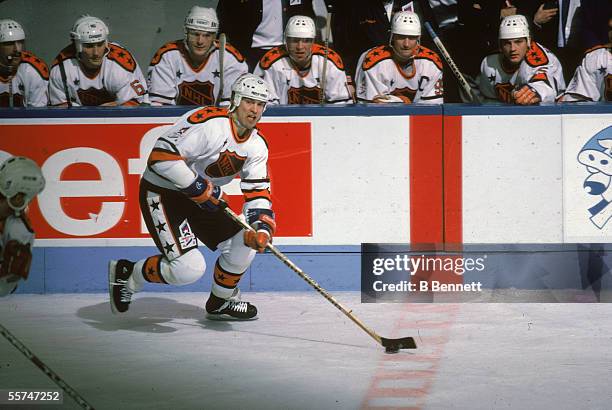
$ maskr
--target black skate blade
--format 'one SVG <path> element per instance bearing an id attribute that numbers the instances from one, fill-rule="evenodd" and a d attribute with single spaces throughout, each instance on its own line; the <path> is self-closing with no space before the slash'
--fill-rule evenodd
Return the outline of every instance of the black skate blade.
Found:
<path id="1" fill-rule="evenodd" d="M 385 347 L 385 353 L 397 353 L 401 349 L 416 349 L 417 347 L 416 343 L 413 337 L 407 337 L 395 339 L 388 339 L 381 336 L 381 342 L 383 347 Z"/>

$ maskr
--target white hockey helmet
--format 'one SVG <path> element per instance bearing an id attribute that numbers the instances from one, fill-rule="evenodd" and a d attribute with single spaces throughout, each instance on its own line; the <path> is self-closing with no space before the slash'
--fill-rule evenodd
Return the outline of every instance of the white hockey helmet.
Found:
<path id="1" fill-rule="evenodd" d="M 4 161 L 0 167 L 0 192 L 7 200 L 10 207 L 15 211 L 19 212 L 26 208 L 30 201 L 44 189 L 45 185 L 45 180 L 40 168 L 34 161 L 28 158 L 20 156 L 13 156 Z M 25 194 L 25 201 L 21 204 L 15 204 L 10 200 L 19 193 Z"/>
<path id="2" fill-rule="evenodd" d="M 17 22 L 13 20 L 9 19 L 0 19 L 0 42 L 9 42 L 25 40 L 25 33 L 21 25 Z"/>
<path id="3" fill-rule="evenodd" d="M 512 15 L 506 17 L 501 21 L 499 31 L 499 40 L 512 39 L 523 38 L 523 37 L 527 39 L 527 43 L 530 44 L 530 36 L 529 25 L 527 20 L 525 16 L 521 15 Z"/>
<path id="4" fill-rule="evenodd" d="M 299 38 L 314 39 L 316 36 L 316 29 L 315 24 L 313 19 L 307 16 L 297 15 L 290 18 L 287 23 L 284 34 L 285 45 L 287 42 L 287 38 L 291 37 L 295 38 Z"/>
<path id="5" fill-rule="evenodd" d="M 76 20 L 70 33 L 70 37 L 74 42 L 78 53 L 82 52 L 82 44 L 95 43 L 108 40 L 109 30 L 106 24 L 99 18 L 87 15 L 83 15 Z"/>
<path id="6" fill-rule="evenodd" d="M 401 11 L 394 14 L 392 19 L 391 26 L 391 37 L 394 34 L 410 36 L 421 36 L 421 25 L 419 17 L 416 13 L 409 11 Z"/>
<path id="7" fill-rule="evenodd" d="M 229 110 L 231 112 L 235 110 L 240 104 L 244 97 L 267 103 L 268 102 L 269 94 L 268 88 L 266 82 L 258 76 L 250 73 L 245 73 L 236 80 L 232 86 L 231 104 Z"/>
<path id="8" fill-rule="evenodd" d="M 185 36 L 189 29 L 207 32 L 218 32 L 219 28 L 219 22 L 215 9 L 197 6 L 193 6 L 188 13 L 184 21 Z"/>

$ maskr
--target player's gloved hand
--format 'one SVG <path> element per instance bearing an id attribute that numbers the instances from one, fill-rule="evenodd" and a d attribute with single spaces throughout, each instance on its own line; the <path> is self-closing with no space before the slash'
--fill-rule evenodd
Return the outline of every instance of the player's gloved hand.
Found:
<path id="1" fill-rule="evenodd" d="M 224 207 L 227 205 L 226 196 L 218 185 L 217 187 L 211 182 L 198 175 L 193 183 L 187 187 L 180 190 L 203 209 L 212 212 Z"/>
<path id="2" fill-rule="evenodd" d="M 3 260 L 0 266 L 0 278 L 7 276 L 9 277 L 8 282 L 16 281 L 22 277 L 25 281 L 28 277 L 32 258 L 32 256 L 29 244 L 23 244 L 15 240 L 10 240 L 3 249 Z"/>
<path id="3" fill-rule="evenodd" d="M 259 252 L 263 252 L 271 241 L 276 228 L 276 224 L 274 218 L 274 212 L 269 209 L 257 209 L 249 209 L 246 214 L 247 222 L 252 226 L 254 230 L 248 230 L 244 232 L 244 244 Z"/>
<path id="4" fill-rule="evenodd" d="M 531 105 L 538 104 L 541 100 L 537 92 L 530 87 L 526 85 L 513 93 L 513 97 L 516 104 L 523 105 Z"/>

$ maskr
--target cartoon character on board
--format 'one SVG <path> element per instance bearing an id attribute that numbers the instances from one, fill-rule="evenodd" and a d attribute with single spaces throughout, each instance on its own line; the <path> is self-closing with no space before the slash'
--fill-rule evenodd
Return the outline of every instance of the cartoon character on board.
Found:
<path id="1" fill-rule="evenodd" d="M 612 126 L 609 126 L 593 136 L 582 148 L 578 155 L 578 161 L 585 166 L 589 174 L 585 180 L 583 186 L 589 195 L 600 197 L 600 201 L 588 209 L 591 215 L 590 219 L 597 228 L 602 229 L 612 217 Z"/>

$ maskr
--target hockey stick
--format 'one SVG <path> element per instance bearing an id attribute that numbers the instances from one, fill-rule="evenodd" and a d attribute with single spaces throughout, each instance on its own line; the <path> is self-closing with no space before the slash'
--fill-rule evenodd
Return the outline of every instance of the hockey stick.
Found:
<path id="1" fill-rule="evenodd" d="M 441 40 L 435 32 L 431 26 L 430 22 L 425 22 L 424 24 L 432 39 L 436 45 L 455 76 L 459 82 L 460 85 L 469 98 L 471 102 L 478 103 L 479 101 L 473 93 L 472 89 L 448 52 L 445 47 Z"/>
<path id="2" fill-rule="evenodd" d="M 324 44 L 325 48 L 323 65 L 323 69 L 321 75 L 321 87 L 319 95 L 319 101 L 321 105 L 325 104 L 325 91 L 327 71 L 327 67 L 329 55 L 329 41 L 331 30 L 331 15 L 332 17 L 331 5 L 328 5 L 327 8 L 326 25 L 325 29 L 326 33 L 326 36 Z"/>
<path id="3" fill-rule="evenodd" d="M 224 90 L 224 57 L 226 45 L 226 37 L 224 33 L 221 33 L 219 37 L 219 61 L 220 83 L 219 92 L 217 98 L 215 102 L 215 106 L 219 106 L 219 104 L 222 98 Z"/>
<path id="4" fill-rule="evenodd" d="M 394 339 L 390 339 L 382 337 L 368 327 L 351 312 L 353 311 L 346 308 L 307 274 L 290 260 L 272 244 L 268 243 L 266 247 L 272 253 L 286 265 L 295 272 L 312 287 L 333 305 L 343 313 L 376 341 L 384 347 L 386 353 L 396 353 L 401 349 L 416 349 L 416 343 L 413 337 L 406 337 Z M 224 209 L 226 214 L 236 223 L 246 230 L 254 230 L 251 226 L 237 216 L 227 205 Z"/>
<path id="5" fill-rule="evenodd" d="M 3 326 L 0 323 L 0 333 L 7 340 L 28 359 L 33 363 L 51 379 L 78 404 L 84 409 L 95 409 L 89 403 L 72 388 L 59 376 L 45 364 Z"/>

